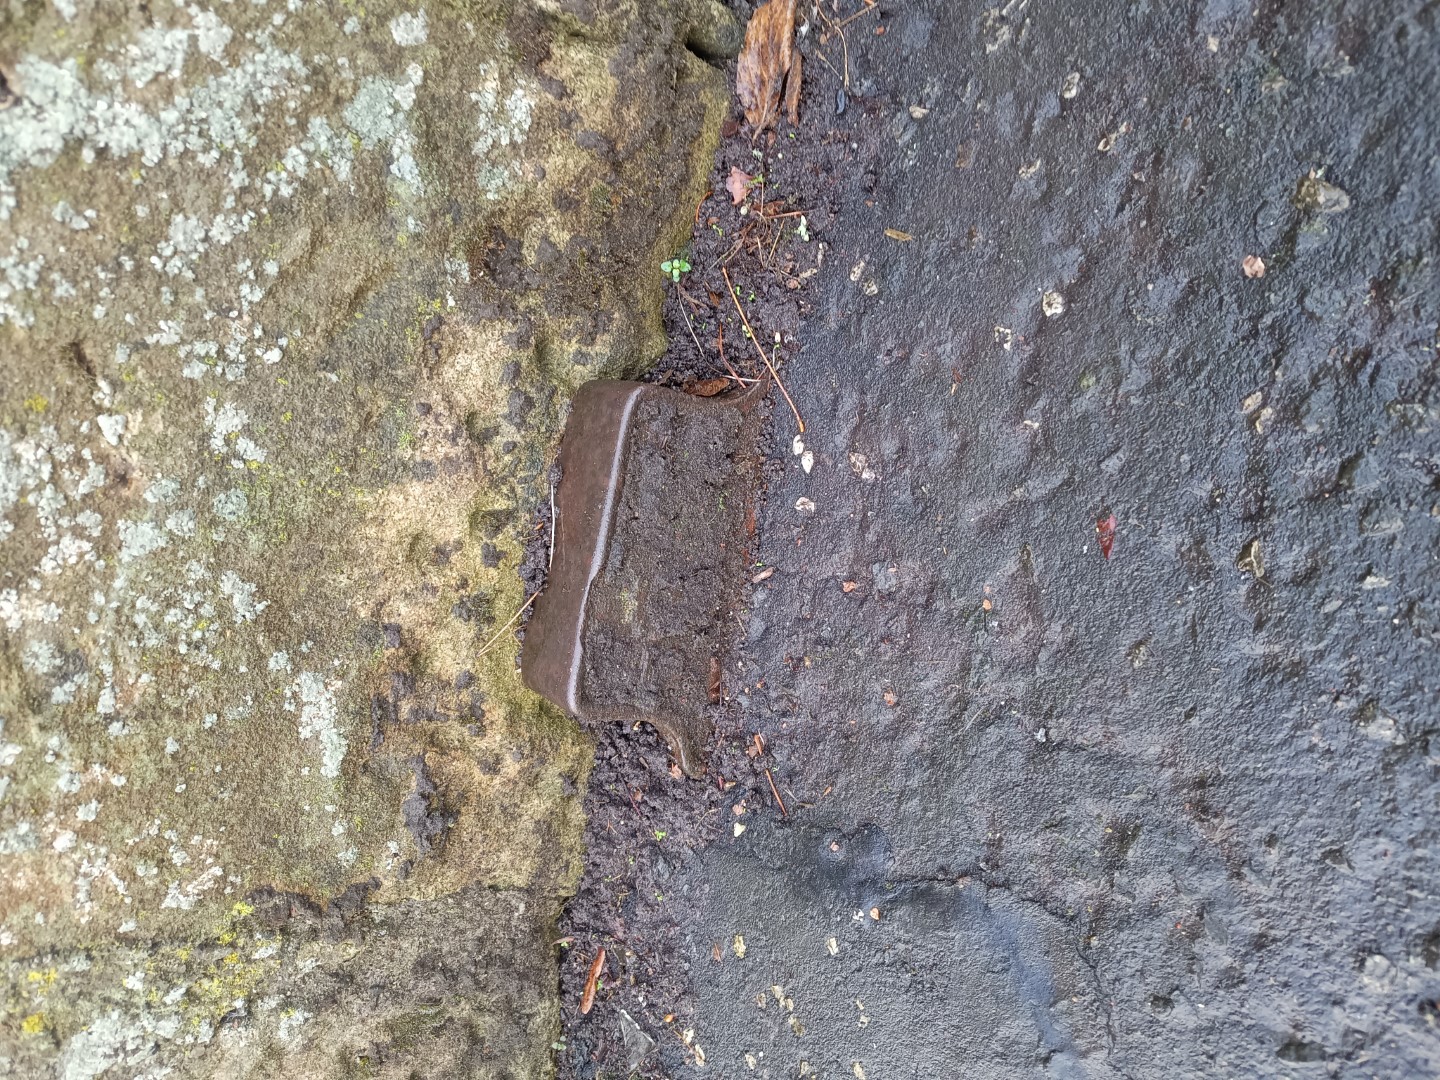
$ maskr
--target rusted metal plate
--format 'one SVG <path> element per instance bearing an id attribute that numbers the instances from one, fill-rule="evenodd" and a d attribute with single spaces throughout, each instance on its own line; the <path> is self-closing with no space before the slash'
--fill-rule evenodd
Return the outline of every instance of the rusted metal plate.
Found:
<path id="1" fill-rule="evenodd" d="M 651 723 L 663 734 L 681 768 L 694 777 L 704 773 L 703 750 L 712 726 L 708 715 L 725 638 L 722 621 L 744 575 L 747 513 L 757 486 L 758 459 L 755 449 L 763 389 L 704 399 L 650 384 L 595 380 L 578 390 L 560 449 L 561 478 L 556 490 L 555 550 L 548 581 L 527 629 L 522 656 L 522 676 L 529 687 L 572 714 L 590 720 Z"/>

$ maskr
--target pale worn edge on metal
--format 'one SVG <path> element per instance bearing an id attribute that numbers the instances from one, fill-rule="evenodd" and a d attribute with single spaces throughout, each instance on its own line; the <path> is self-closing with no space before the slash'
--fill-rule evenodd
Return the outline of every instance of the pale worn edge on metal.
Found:
<path id="1" fill-rule="evenodd" d="M 581 593 L 578 612 L 575 622 L 573 653 L 566 693 L 567 706 L 572 713 L 579 713 L 578 690 L 583 658 L 583 637 L 590 589 L 603 564 L 607 551 L 631 418 L 635 405 L 645 388 L 642 383 L 628 394 L 621 411 L 593 554 Z"/>
<path id="2" fill-rule="evenodd" d="M 639 709 L 593 708 L 586 704 L 583 691 L 584 643 L 590 590 L 607 557 L 625 474 L 631 422 L 635 408 L 648 392 L 657 396 L 682 393 L 659 385 L 617 380 L 595 380 L 581 386 L 576 393 L 558 457 L 561 472 L 552 524 L 557 543 L 547 582 L 527 628 L 521 663 L 522 680 L 534 691 L 575 716 L 595 720 L 651 723 L 663 735 L 679 765 L 691 776 L 704 775 L 703 742 L 680 717 L 650 716 Z M 738 408 L 747 413 L 769 392 L 768 380 L 763 380 L 747 390 L 712 399 L 687 397 L 687 405 L 702 408 Z"/>

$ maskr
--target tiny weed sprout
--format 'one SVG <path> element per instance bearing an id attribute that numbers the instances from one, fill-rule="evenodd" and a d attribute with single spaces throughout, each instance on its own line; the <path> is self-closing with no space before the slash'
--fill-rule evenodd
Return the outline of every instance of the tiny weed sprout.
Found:
<path id="1" fill-rule="evenodd" d="M 660 268 L 662 272 L 670 277 L 673 282 L 678 284 L 683 274 L 689 272 L 692 268 L 688 262 L 680 257 L 663 262 Z"/>

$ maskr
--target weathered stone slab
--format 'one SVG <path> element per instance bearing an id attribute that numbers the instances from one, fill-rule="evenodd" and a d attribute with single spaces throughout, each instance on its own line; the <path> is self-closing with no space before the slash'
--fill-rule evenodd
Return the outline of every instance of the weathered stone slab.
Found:
<path id="1" fill-rule="evenodd" d="M 651 723 L 665 736 L 677 761 L 692 777 L 704 773 L 703 749 L 711 729 L 706 714 L 718 691 L 724 611 L 744 572 L 746 531 L 757 481 L 758 392 L 701 398 L 658 386 L 622 381 L 595 381 L 579 389 L 560 449 L 562 476 L 556 492 L 555 550 L 548 583 L 527 630 L 521 670 L 528 685 L 572 714 L 594 720 Z"/>

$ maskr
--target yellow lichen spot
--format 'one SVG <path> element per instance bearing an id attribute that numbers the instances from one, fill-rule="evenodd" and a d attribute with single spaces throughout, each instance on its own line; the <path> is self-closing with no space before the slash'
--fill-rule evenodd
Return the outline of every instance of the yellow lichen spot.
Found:
<path id="1" fill-rule="evenodd" d="M 36 1035 L 42 1033 L 48 1024 L 43 1013 L 35 1013 L 26 1017 L 22 1022 L 21 1028 L 23 1033 L 27 1035 Z"/>
<path id="2" fill-rule="evenodd" d="M 233 952 L 228 954 L 222 959 L 222 963 L 228 966 L 232 966 L 240 962 L 240 956 L 238 952 Z"/>
<path id="3" fill-rule="evenodd" d="M 237 917 L 247 917 L 254 914 L 255 910 L 254 906 L 244 901 L 237 901 L 232 907 L 232 914 Z"/>
<path id="4" fill-rule="evenodd" d="M 24 408 L 28 411 L 37 415 L 43 414 L 48 407 L 49 402 L 44 396 L 36 394 L 26 398 L 24 402 Z"/>
<path id="5" fill-rule="evenodd" d="M 175 952 L 176 957 L 183 962 L 189 960 L 192 954 L 192 949 L 187 946 L 176 949 Z"/>
<path id="6" fill-rule="evenodd" d="M 217 944 L 224 945 L 230 945 L 236 938 L 236 933 L 232 930 L 227 930 L 217 937 Z"/>
<path id="7" fill-rule="evenodd" d="M 27 981 L 32 984 L 41 984 L 47 988 L 54 983 L 58 975 L 58 970 L 54 968 L 50 968 L 45 970 L 30 970 L 27 974 Z"/>

